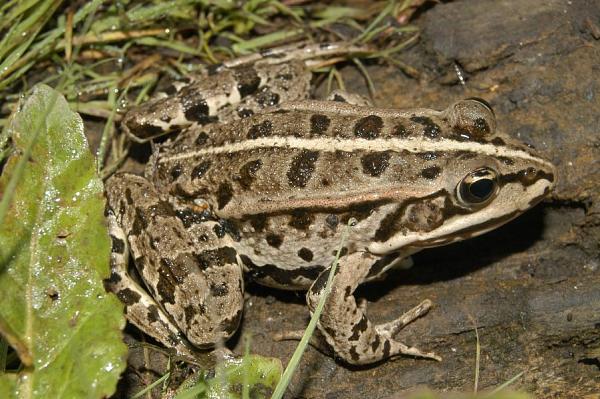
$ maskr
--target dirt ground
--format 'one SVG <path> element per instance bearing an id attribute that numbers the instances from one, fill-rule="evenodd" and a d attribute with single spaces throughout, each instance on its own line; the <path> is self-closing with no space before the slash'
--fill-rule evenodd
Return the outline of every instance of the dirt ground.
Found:
<path id="1" fill-rule="evenodd" d="M 419 42 L 400 59 L 420 72 L 418 78 L 410 77 L 393 66 L 374 66 L 369 69 L 377 89 L 375 103 L 382 106 L 443 108 L 461 98 L 480 97 L 490 102 L 496 112 L 499 128 L 537 148 L 559 167 L 559 184 L 550 199 L 508 225 L 473 240 L 418 253 L 412 270 L 398 272 L 385 282 L 366 286 L 358 293 L 369 299 L 369 314 L 375 321 L 389 320 L 426 298 L 434 300 L 435 309 L 400 334 L 408 342 L 435 351 L 445 359 L 440 363 L 403 357 L 369 367 L 351 368 L 310 348 L 290 387 L 290 397 L 323 398 L 398 397 L 405 391 L 421 385 L 438 390 L 473 390 L 476 345 L 475 326 L 478 330 L 481 348 L 479 388 L 495 387 L 524 371 L 515 387 L 531 392 L 538 398 L 579 398 L 600 395 L 600 115 L 600 1 L 480 0 L 437 4 L 424 11 L 415 21 L 423 30 Z M 302 295 L 277 292 L 251 284 L 242 330 L 253 332 L 252 352 L 289 360 L 296 342 L 274 342 L 271 336 L 283 329 L 303 329 L 308 318 Z M 365 93 L 364 84 L 357 72 L 348 68 L 347 81 L 356 83 L 351 89 Z M 466 86 L 459 84 L 454 62 L 464 71 Z"/>
<path id="2" fill-rule="evenodd" d="M 481 349 L 479 389 L 496 387 L 521 372 L 525 372 L 513 387 L 533 393 L 538 398 L 600 398 L 600 2 L 592 0 L 468 0 L 431 4 L 417 14 L 415 23 L 422 29 L 419 41 L 400 58 L 412 69 L 411 77 L 393 65 L 373 65 L 368 68 L 376 86 L 375 104 L 380 106 L 442 108 L 461 98 L 480 97 L 490 102 L 496 112 L 498 128 L 534 146 L 559 167 L 559 184 L 550 199 L 508 225 L 478 238 L 450 246 L 423 251 L 415 256 L 413 269 L 398 272 L 384 282 L 362 287 L 357 294 L 370 300 L 369 314 L 373 321 L 390 320 L 428 297 L 435 303 L 435 309 L 399 334 L 404 341 L 443 356 L 442 362 L 408 358 L 399 358 L 368 367 L 350 367 L 309 347 L 289 389 L 289 398 L 393 398 L 422 385 L 440 391 L 473 389 L 477 327 Z M 303 294 L 280 292 L 248 283 L 249 296 L 241 331 L 252 334 L 252 352 L 288 361 L 297 342 L 275 342 L 272 338 L 278 331 L 303 329 L 309 321 Z M 366 94 L 366 87 L 358 71 L 347 67 L 344 73 L 351 90 Z M 243 343 L 239 336 L 230 343 L 237 353 L 243 353 Z M 458 65 L 466 80 L 464 87 L 459 81 L 454 65 Z"/>

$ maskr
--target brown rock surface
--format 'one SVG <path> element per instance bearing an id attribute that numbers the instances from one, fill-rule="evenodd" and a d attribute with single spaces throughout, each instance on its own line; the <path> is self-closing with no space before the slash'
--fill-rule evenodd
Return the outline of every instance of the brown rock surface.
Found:
<path id="1" fill-rule="evenodd" d="M 421 80 L 414 80 L 392 66 L 374 66 L 369 69 L 377 88 L 375 103 L 382 106 L 443 108 L 459 98 L 482 97 L 495 108 L 499 128 L 533 145 L 559 166 L 559 183 L 551 199 L 506 226 L 478 238 L 446 247 L 427 250 L 415 256 L 415 268 L 397 273 L 383 283 L 367 285 L 358 292 L 369 300 L 369 315 L 376 321 L 389 320 L 428 297 L 434 301 L 435 309 L 399 334 L 409 343 L 435 351 L 445 359 L 441 362 L 400 358 L 369 367 L 351 368 L 309 348 L 291 385 L 289 397 L 370 398 L 397 397 L 405 390 L 423 385 L 440 390 L 473 390 L 476 345 L 474 327 L 478 328 L 481 347 L 480 388 L 498 386 L 523 370 L 524 374 L 514 386 L 532 393 L 538 398 L 578 398 L 600 392 L 600 360 L 592 352 L 600 347 L 600 40 L 600 2 L 589 0 L 478 0 L 436 4 L 419 15 L 415 22 L 423 29 L 419 42 L 400 59 L 421 72 Z M 307 324 L 307 313 L 302 294 L 283 293 L 251 285 L 242 331 L 253 334 L 253 352 L 289 360 L 296 342 L 273 342 L 272 335 L 284 329 L 298 330 Z M 467 86 L 460 85 L 453 66 L 455 62 L 464 70 Z M 347 71 L 359 92 L 364 90 L 356 71 Z M 236 350 L 241 352 L 241 339 Z"/>

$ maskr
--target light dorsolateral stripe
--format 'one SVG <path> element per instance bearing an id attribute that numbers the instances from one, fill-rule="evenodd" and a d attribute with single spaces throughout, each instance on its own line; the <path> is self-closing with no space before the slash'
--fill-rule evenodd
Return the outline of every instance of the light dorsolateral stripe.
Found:
<path id="1" fill-rule="evenodd" d="M 522 150 L 487 143 L 469 142 L 461 142 L 453 140 L 447 140 L 433 141 L 421 139 L 414 139 L 410 140 L 397 138 L 367 139 L 354 138 L 346 139 L 328 137 L 308 138 L 300 138 L 288 136 L 270 137 L 253 139 L 190 151 L 175 155 L 162 157 L 159 162 L 164 163 L 209 155 L 240 152 L 260 148 L 275 148 L 296 149 L 327 152 L 344 151 L 350 152 L 359 150 L 368 151 L 407 151 L 413 153 L 418 153 L 436 151 L 469 151 L 496 157 L 517 158 L 539 162 L 545 164 L 550 168 L 551 164 Z"/>

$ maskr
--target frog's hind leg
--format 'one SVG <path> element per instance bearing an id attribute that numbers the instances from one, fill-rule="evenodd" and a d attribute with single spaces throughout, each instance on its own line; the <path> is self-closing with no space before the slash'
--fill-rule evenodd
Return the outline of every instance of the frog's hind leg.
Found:
<path id="1" fill-rule="evenodd" d="M 219 67 L 224 68 L 232 68 L 252 64 L 280 64 L 298 60 L 303 61 L 307 67 L 322 66 L 323 60 L 333 60 L 334 63 L 338 61 L 334 57 L 343 57 L 347 59 L 352 56 L 358 56 L 371 53 L 375 50 L 372 46 L 362 45 L 356 45 L 350 42 L 344 41 L 339 42 L 317 43 L 300 42 L 284 46 L 274 47 L 226 61 Z M 331 61 L 326 62 L 330 65 Z"/>
<path id="2" fill-rule="evenodd" d="M 127 241 L 131 249 L 136 267 L 150 294 L 167 319 L 182 332 L 190 343 L 199 348 L 210 348 L 229 337 L 236 331 L 241 319 L 243 304 L 243 285 L 242 272 L 230 237 L 221 235 L 217 221 L 177 213 L 172 204 L 162 199 L 147 180 L 138 176 L 124 174 L 114 176 L 106 182 L 110 210 L 114 212 L 117 222 L 127 233 Z M 170 325 L 165 333 L 156 338 L 168 345 L 172 344 L 163 338 L 173 330 Z M 195 232 L 203 232 L 196 236 L 190 235 L 189 224 L 197 224 Z M 146 302 L 150 307 L 149 297 L 144 296 Z M 146 332 L 148 325 L 139 327 Z M 153 309 L 148 309 L 148 315 Z"/>
<path id="3" fill-rule="evenodd" d="M 419 305 L 392 322 L 378 325 L 373 325 L 366 315 L 366 306 L 363 302 L 358 307 L 353 293 L 359 284 L 364 281 L 377 258 L 367 253 L 357 253 L 340 258 L 338 268 L 332 282 L 331 291 L 327 299 L 318 325 L 319 329 L 338 356 L 348 363 L 357 365 L 373 363 L 393 356 L 401 354 L 440 360 L 440 357 L 430 352 L 424 352 L 414 347 L 410 347 L 395 339 L 394 334 L 407 324 L 426 313 L 431 306 L 431 301 L 425 301 Z M 309 309 L 313 312 L 325 287 L 329 272 L 329 268 L 320 274 L 307 293 L 307 301 Z"/>
<path id="4" fill-rule="evenodd" d="M 105 282 L 106 289 L 116 294 L 125 306 L 125 313 L 129 321 L 141 330 L 166 346 L 174 348 L 179 355 L 193 357 L 193 349 L 178 329 L 171 321 L 156 302 L 130 275 L 127 268 L 129 250 L 126 236 L 117 222 L 114 214 L 110 210 L 107 216 L 112 245 L 111 258 L 111 275 Z"/>

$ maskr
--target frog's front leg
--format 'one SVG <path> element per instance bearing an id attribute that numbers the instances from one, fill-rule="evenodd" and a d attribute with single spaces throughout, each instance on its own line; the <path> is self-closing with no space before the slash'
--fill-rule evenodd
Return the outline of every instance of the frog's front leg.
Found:
<path id="1" fill-rule="evenodd" d="M 366 315 L 366 304 L 357 305 L 353 292 L 368 277 L 372 266 L 377 260 L 376 256 L 363 252 L 357 252 L 344 257 L 340 258 L 338 268 L 332 282 L 331 291 L 327 299 L 318 325 L 327 342 L 344 361 L 356 365 L 373 363 L 397 355 L 402 354 L 439 360 L 442 359 L 433 353 L 421 351 L 414 347 L 410 347 L 394 339 L 394 335 L 404 326 L 427 312 L 431 306 L 431 301 L 425 301 L 400 317 L 390 322 L 379 325 L 372 324 Z M 312 314 L 316 307 L 327 281 L 330 268 L 320 274 L 307 293 L 307 302 Z"/>
<path id="2" fill-rule="evenodd" d="M 240 322 L 243 306 L 243 282 L 242 273 L 230 236 L 221 234 L 219 222 L 199 214 L 195 217 L 188 212 L 177 212 L 171 203 L 164 200 L 147 180 L 138 176 L 123 174 L 114 176 L 107 181 L 106 188 L 110 208 L 114 213 L 117 222 L 127 233 L 127 240 L 138 272 L 149 292 L 150 296 L 135 293 L 135 285 L 117 281 L 111 288 L 129 288 L 132 293 L 129 299 L 135 297 L 140 299 L 131 304 L 125 301 L 129 318 L 142 329 L 168 346 L 173 346 L 172 329 L 165 321 L 171 321 L 196 348 L 211 348 L 218 342 L 229 338 L 236 330 Z M 127 278 L 122 269 L 113 264 L 113 271 L 122 279 Z M 147 304 L 145 319 L 141 309 Z M 166 323 L 156 323 L 156 317 Z M 157 325 L 164 330 L 157 332 Z M 165 313 L 158 317 L 157 312 Z"/>

